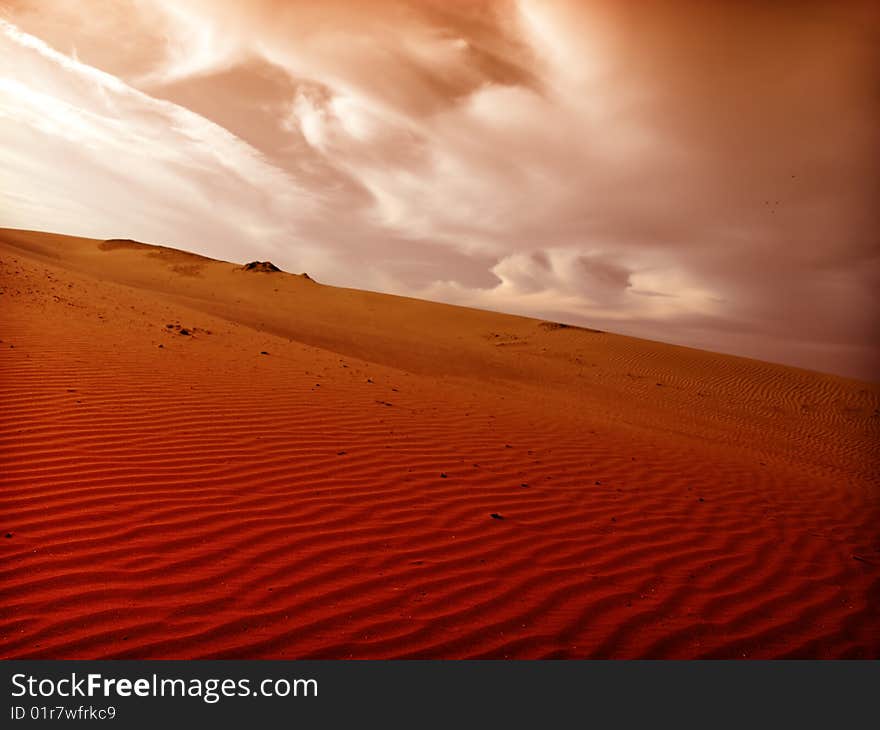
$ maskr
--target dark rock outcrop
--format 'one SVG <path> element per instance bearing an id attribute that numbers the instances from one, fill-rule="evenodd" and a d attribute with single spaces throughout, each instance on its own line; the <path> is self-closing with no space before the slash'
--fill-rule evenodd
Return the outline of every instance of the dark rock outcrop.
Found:
<path id="1" fill-rule="evenodd" d="M 254 261 L 244 265 L 242 269 L 246 271 L 264 272 L 268 273 L 281 272 L 281 269 L 276 266 L 272 263 L 268 261 Z"/>

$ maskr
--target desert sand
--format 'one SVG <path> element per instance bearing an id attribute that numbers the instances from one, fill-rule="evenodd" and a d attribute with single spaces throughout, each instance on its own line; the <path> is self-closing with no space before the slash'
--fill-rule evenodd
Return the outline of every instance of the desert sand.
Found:
<path id="1" fill-rule="evenodd" d="M 301 275 L 261 270 L 125 240 L 103 241 L 0 229 L 0 485 L 0 657 L 22 658 L 880 658 L 880 388 L 876 384 L 542 321 L 328 286 Z"/>

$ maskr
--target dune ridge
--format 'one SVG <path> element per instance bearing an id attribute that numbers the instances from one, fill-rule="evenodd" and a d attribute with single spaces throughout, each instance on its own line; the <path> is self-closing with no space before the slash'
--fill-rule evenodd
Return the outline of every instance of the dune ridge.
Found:
<path id="1" fill-rule="evenodd" d="M 172 249 L 6 229 L 0 232 L 0 354 L 0 531 L 0 656 L 39 658 L 270 658 L 880 657 L 880 500 L 876 453 L 880 424 L 880 386 L 854 380 L 535 320 L 323 285 L 299 275 L 256 271 Z"/>

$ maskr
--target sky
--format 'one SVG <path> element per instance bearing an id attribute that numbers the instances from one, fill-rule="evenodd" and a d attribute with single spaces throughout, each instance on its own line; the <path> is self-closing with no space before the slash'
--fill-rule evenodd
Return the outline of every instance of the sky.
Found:
<path id="1" fill-rule="evenodd" d="M 241 262 L 262 258 L 328 283 L 514 313 L 880 381 L 880 7 L 873 2 L 513 0 L 0 0 L 0 225 L 103 238 L 126 237 Z"/>

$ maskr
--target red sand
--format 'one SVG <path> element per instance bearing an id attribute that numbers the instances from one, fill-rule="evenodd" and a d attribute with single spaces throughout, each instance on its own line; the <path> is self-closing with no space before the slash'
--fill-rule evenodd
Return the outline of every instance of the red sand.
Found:
<path id="1" fill-rule="evenodd" d="M 0 398 L 0 547 L 0 656 L 22 658 L 271 658 L 880 657 L 880 480 L 877 469 L 879 386 L 775 365 L 503 315 L 329 287 L 293 275 L 240 271 L 236 266 L 166 249 L 0 230 Z"/>

